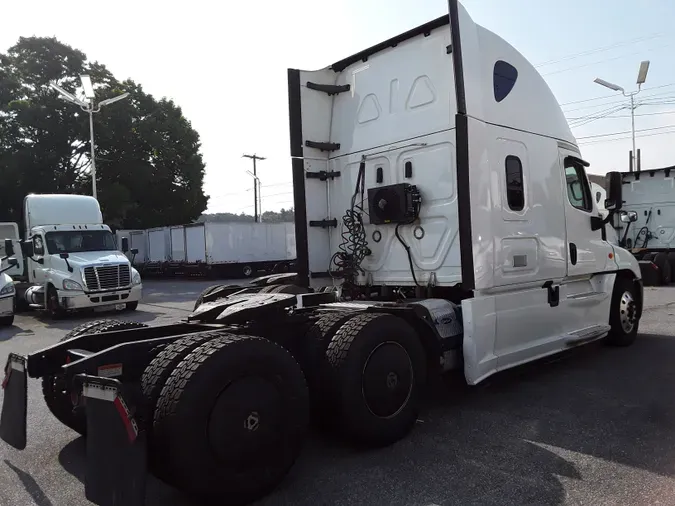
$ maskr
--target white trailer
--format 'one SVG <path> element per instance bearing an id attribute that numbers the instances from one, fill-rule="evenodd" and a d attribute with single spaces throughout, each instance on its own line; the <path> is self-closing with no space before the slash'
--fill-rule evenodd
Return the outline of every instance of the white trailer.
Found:
<path id="1" fill-rule="evenodd" d="M 238 276 L 250 277 L 257 273 L 273 271 L 287 271 L 295 256 L 294 226 L 284 223 L 228 223 L 206 222 L 183 226 L 185 243 L 184 250 L 186 269 L 198 269 L 216 275 L 237 277 Z"/>
<path id="2" fill-rule="evenodd" d="M 147 262 L 147 231 L 139 229 L 130 229 L 128 230 L 116 230 L 116 237 L 118 248 L 121 247 L 122 242 L 122 238 L 128 238 L 130 250 L 137 250 L 137 254 L 134 254 L 130 251 L 126 253 L 133 265 L 141 267 Z"/>
<path id="3" fill-rule="evenodd" d="M 59 391 L 43 390 L 48 401 L 85 397 L 84 409 L 59 413 L 63 423 L 87 433 L 85 495 L 95 503 L 143 504 L 146 466 L 159 477 L 206 502 L 243 504 L 257 500 L 280 484 L 300 453 L 312 412 L 346 440 L 379 447 L 395 443 L 417 428 L 423 390 L 430 377 L 458 367 L 469 385 L 478 384 L 495 373 L 600 339 L 613 346 L 629 346 L 636 340 L 642 311 L 643 286 L 638 262 L 628 251 L 606 240 L 606 220 L 599 216 L 577 143 L 553 94 L 532 64 L 503 39 L 475 23 L 456 0 L 450 0 L 448 14 L 318 71 L 288 70 L 290 130 L 296 224 L 297 272 L 294 285 L 211 286 L 198 299 L 193 313 L 179 323 L 131 329 L 133 322 L 100 323 L 66 342 L 22 356 L 10 354 L 11 375 L 5 390 L 0 436 L 16 448 L 26 448 L 27 377 L 59 378 Z M 612 172 L 605 207 L 613 218 L 623 205 L 621 175 Z M 205 260 L 211 254 L 205 231 Z"/>
<path id="4" fill-rule="evenodd" d="M 169 227 L 156 227 L 147 229 L 147 261 L 144 268 L 144 273 L 150 274 L 155 273 L 160 274 L 164 272 L 171 256 L 171 239 Z"/>

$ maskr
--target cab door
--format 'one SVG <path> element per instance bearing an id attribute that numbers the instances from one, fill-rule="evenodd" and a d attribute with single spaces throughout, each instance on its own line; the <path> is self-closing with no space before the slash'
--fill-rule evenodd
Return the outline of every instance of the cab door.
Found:
<path id="1" fill-rule="evenodd" d="M 607 265 L 611 260 L 610 254 L 614 251 L 607 241 L 604 229 L 593 230 L 591 226 L 591 217 L 601 217 L 595 204 L 585 169 L 588 164 L 579 158 L 579 154 L 567 149 L 560 148 L 559 157 L 562 170 L 563 183 L 566 233 L 567 277 L 572 278 L 584 277 L 607 270 Z"/>

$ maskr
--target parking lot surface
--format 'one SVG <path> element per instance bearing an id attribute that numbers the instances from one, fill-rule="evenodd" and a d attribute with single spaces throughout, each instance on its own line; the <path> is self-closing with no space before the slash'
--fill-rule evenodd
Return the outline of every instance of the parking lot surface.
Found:
<path id="1" fill-rule="evenodd" d="M 559 357 L 498 375 L 477 387 L 463 386 L 459 378 L 451 377 L 429 397 L 413 434 L 393 446 L 375 451 L 358 450 L 313 433 L 293 470 L 277 491 L 259 503 L 266 505 L 558 505 L 675 505 L 675 292 L 675 288 L 645 288 L 646 309 L 635 346 L 615 350 L 595 343 Z M 28 447 L 21 453 L 0 442 L 0 506 L 75 506 L 92 504 L 84 498 L 85 440 L 55 420 L 42 399 L 39 380 L 29 380 Z M 11 352 L 26 353 L 57 342 L 69 329 L 89 319 L 105 317 L 136 320 L 154 325 L 172 322 L 187 315 L 200 291 L 212 282 L 171 280 L 144 282 L 144 299 L 137 312 L 77 317 L 55 323 L 32 312 L 17 317 L 13 328 L 0 330 L 0 362 Z M 149 478 L 147 506 L 198 506 L 189 499 L 155 479 Z"/>

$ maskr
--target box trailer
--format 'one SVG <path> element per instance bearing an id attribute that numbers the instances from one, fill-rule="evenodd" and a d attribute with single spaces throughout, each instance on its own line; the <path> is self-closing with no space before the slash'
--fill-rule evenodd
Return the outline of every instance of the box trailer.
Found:
<path id="1" fill-rule="evenodd" d="M 295 257 L 294 225 L 285 223 L 227 223 L 207 222 L 184 226 L 185 252 L 185 269 L 197 269 L 216 276 L 233 277 L 250 277 L 257 273 L 275 271 L 287 271 Z"/>
<path id="2" fill-rule="evenodd" d="M 138 251 L 135 255 L 131 251 L 127 253 L 127 257 L 129 258 L 133 265 L 142 268 L 147 261 L 147 231 L 138 229 L 128 230 L 116 230 L 116 240 L 118 247 L 121 247 L 122 242 L 122 238 L 126 237 L 128 239 L 130 248 Z"/>
<path id="3" fill-rule="evenodd" d="M 170 227 L 155 227 L 147 230 L 147 261 L 144 268 L 145 273 L 161 274 L 165 272 L 168 263 L 170 259 L 171 251 Z"/>
<path id="4" fill-rule="evenodd" d="M 300 454 L 311 418 L 324 421 L 323 427 L 361 445 L 386 446 L 406 437 L 417 425 L 423 389 L 431 377 L 459 367 L 470 386 L 501 371 L 600 339 L 614 346 L 630 346 L 638 337 L 643 291 L 640 267 L 630 252 L 605 240 L 608 221 L 599 215 L 578 145 L 551 90 L 532 64 L 509 43 L 474 22 L 457 0 L 448 0 L 450 13 L 317 71 L 288 70 L 288 90 L 297 258 L 296 273 L 274 275 L 242 286 L 214 285 L 199 295 L 193 312 L 182 322 L 149 327 L 132 321 L 97 322 L 71 332 L 65 341 L 23 356 L 13 352 L 8 359 L 0 437 L 15 448 L 26 448 L 27 378 L 42 378 L 45 399 L 58 419 L 86 436 L 85 494 L 93 503 L 137 506 L 145 502 L 146 469 L 179 489 L 211 503 L 245 504 L 269 493 L 283 480 Z M 235 260 L 260 260 L 233 245 L 248 232 L 233 230 L 216 241 L 204 226 L 204 258 L 230 259 L 215 246 L 236 251 Z M 621 179 L 612 173 L 605 203 L 610 218 L 622 209 Z M 252 243 L 268 245 L 257 235 Z"/>

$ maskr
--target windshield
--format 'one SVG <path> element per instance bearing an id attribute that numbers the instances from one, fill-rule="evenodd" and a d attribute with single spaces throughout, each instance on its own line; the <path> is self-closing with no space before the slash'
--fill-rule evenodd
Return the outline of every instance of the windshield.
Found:
<path id="1" fill-rule="evenodd" d="M 112 233 L 105 230 L 76 230 L 72 231 L 66 231 L 48 232 L 46 235 L 46 243 L 48 252 L 52 254 L 65 253 L 89 252 L 94 251 L 115 251 L 116 247 Z"/>

